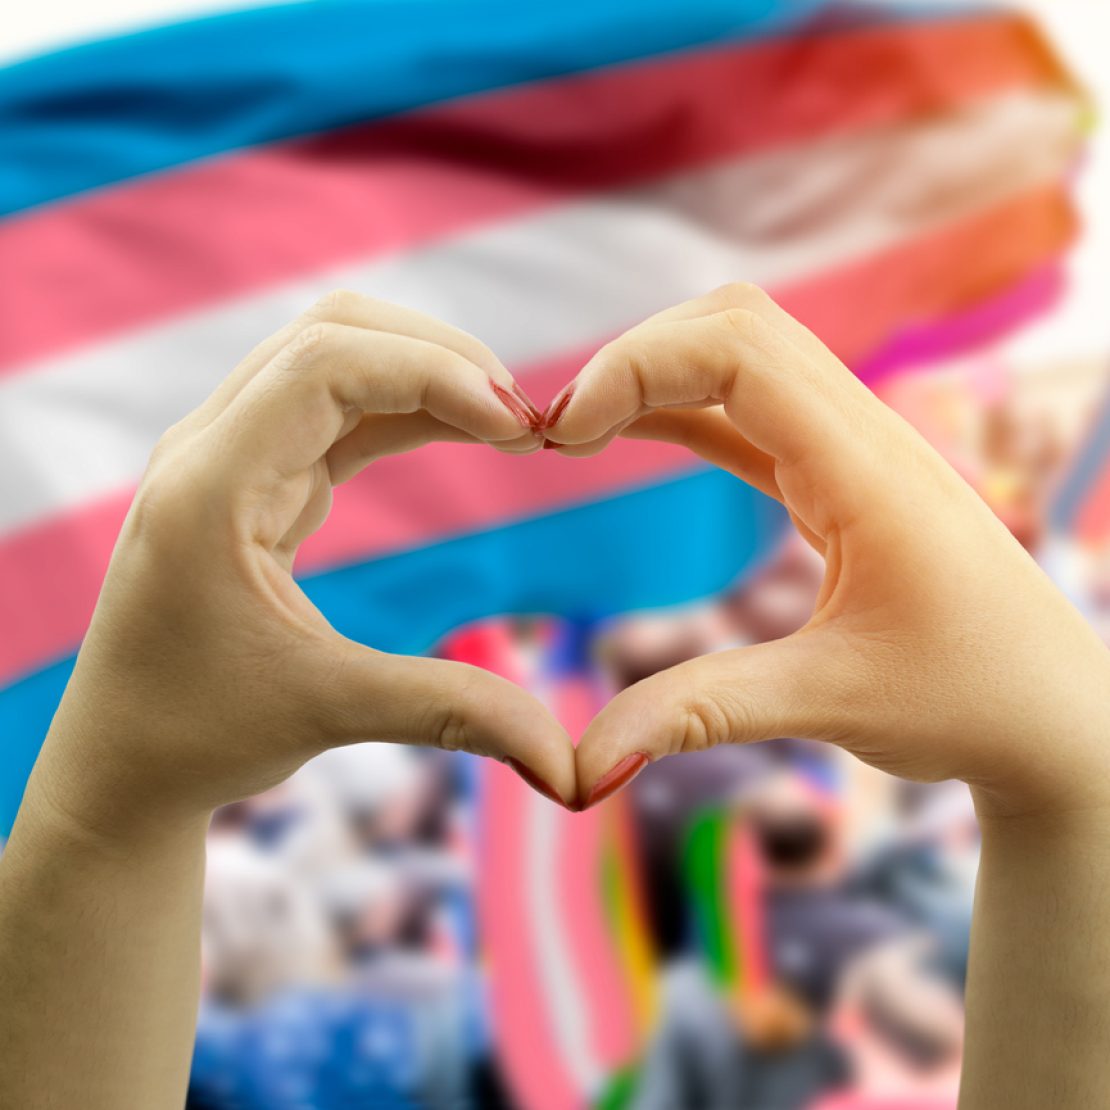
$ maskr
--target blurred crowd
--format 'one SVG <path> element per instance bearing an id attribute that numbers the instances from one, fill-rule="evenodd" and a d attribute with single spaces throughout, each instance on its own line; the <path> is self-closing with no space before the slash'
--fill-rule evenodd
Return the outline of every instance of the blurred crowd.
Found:
<path id="1" fill-rule="evenodd" d="M 961 783 L 915 784 L 893 780 L 829 746 L 785 739 L 748 747 L 727 747 L 652 764 L 630 787 L 629 804 L 660 1005 L 621 1102 L 639 1110 L 729 1106 L 771 1110 L 954 1106 L 960 1062 L 963 988 L 979 837 L 968 792 Z M 333 1106 L 516 1107 L 499 1061 L 474 900 L 475 876 L 482 863 L 476 830 L 479 763 L 466 755 L 367 743 L 324 754 L 273 791 L 219 811 L 211 827 L 203 938 L 204 993 L 190 1096 L 192 1110 Z M 990 395 L 966 375 L 892 386 L 888 394 L 971 480 L 1030 550 L 1042 550 L 1049 501 L 1065 460 L 1069 426 L 1028 387 L 995 384 Z M 710 603 L 601 623 L 589 630 L 589 665 L 613 691 L 697 654 L 773 639 L 800 627 L 811 611 L 823 569 L 819 557 L 795 537 L 753 576 Z M 710 811 L 748 834 L 759 862 L 758 912 L 766 979 L 757 991 L 724 988 L 707 958 L 684 863 L 691 829 Z M 1096 624 L 1110 624 L 1110 549 L 1085 553 L 1084 599 Z M 508 621 L 520 652 L 534 651 L 543 619 Z M 1095 367 L 1077 394 L 1084 405 L 1105 378 Z"/>

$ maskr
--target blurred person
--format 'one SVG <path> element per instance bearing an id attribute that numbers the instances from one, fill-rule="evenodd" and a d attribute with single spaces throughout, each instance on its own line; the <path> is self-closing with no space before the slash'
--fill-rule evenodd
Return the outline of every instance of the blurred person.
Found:
<path id="1" fill-rule="evenodd" d="M 285 986 L 335 983 L 339 970 L 338 952 L 320 907 L 309 889 L 294 876 L 279 857 L 259 850 L 242 832 L 218 828 L 208 839 L 202 931 L 202 959 L 206 992 L 223 1003 L 250 1007 Z"/>
<path id="2" fill-rule="evenodd" d="M 931 964 L 954 986 L 962 990 L 966 977 L 974 888 L 979 859 L 979 832 L 970 795 L 962 783 L 929 784 L 903 784 L 901 807 L 883 840 L 852 868 L 851 885 L 853 890 L 893 907 L 936 939 Z"/>
<path id="3" fill-rule="evenodd" d="M 696 756 L 681 756 L 646 768 L 630 789 L 647 914 L 654 952 L 665 962 L 685 952 L 690 930 L 689 909 L 683 894 L 682 865 L 683 835 L 694 815 L 706 807 L 724 803 L 765 773 L 769 758 L 768 746 L 757 747 L 722 747 Z M 732 646 L 735 629 L 719 602 L 658 614 L 638 614 L 610 622 L 598 639 L 594 652 L 613 689 L 624 689 L 653 674 L 707 652 Z"/>
<path id="4" fill-rule="evenodd" d="M 1048 412 L 1025 410 L 1012 391 L 1008 395 L 987 407 L 983 414 L 981 430 L 981 489 L 989 505 L 1023 546 L 1032 551 L 1039 545 L 1047 520 L 1047 503 L 1052 481 L 1057 476 L 1064 454 L 1060 434 Z"/>
<path id="5" fill-rule="evenodd" d="M 691 931 L 690 906 L 684 895 L 682 866 L 685 834 L 695 817 L 706 809 L 725 804 L 747 786 L 765 776 L 773 761 L 766 747 L 722 747 L 696 755 L 684 755 L 646 768 L 629 789 L 646 911 L 653 951 L 663 963 L 687 954 Z"/>
<path id="6" fill-rule="evenodd" d="M 648 917 L 654 949 L 663 961 L 684 952 L 690 930 L 689 909 L 682 895 L 683 834 L 699 811 L 725 804 L 749 786 L 764 779 L 772 768 L 800 760 L 831 761 L 829 749 L 804 741 L 780 738 L 754 747 L 721 747 L 693 756 L 681 756 L 646 768 L 630 788 Z M 611 621 L 598 640 L 594 652 L 611 686 L 619 690 L 697 656 L 783 635 L 799 626 L 812 604 L 821 579 L 814 577 L 813 553 L 807 546 L 783 542 L 752 581 L 721 599 L 664 613 L 636 614 Z"/>
<path id="7" fill-rule="evenodd" d="M 486 1036 L 482 998 L 474 971 L 458 958 L 451 958 L 437 942 L 436 900 L 408 884 L 402 870 L 390 861 L 366 857 L 331 870 L 322 886 L 326 909 L 341 939 L 349 969 L 349 985 L 356 996 L 407 1017 L 411 1079 L 420 1093 L 418 1105 L 434 1110 L 448 1110 L 467 1105 L 466 1096 L 485 1069 Z"/>
<path id="8" fill-rule="evenodd" d="M 721 996 L 700 959 L 681 959 L 664 970 L 663 1017 L 650 1047 L 634 1104 L 638 1110 L 671 1107 L 750 1107 L 759 1110 L 800 1110 L 824 1091 L 843 1085 L 849 1077 L 848 1058 L 823 1028 L 843 981 L 864 964 L 883 958 L 907 997 L 918 974 L 911 962 L 883 952 L 904 942 L 912 929 L 906 919 L 872 899 L 859 896 L 845 882 L 845 865 L 839 840 L 837 804 L 790 772 L 778 772 L 747 788 L 736 818 L 750 826 L 761 863 L 764 941 L 772 981 L 765 988 L 741 993 L 737 1002 Z M 897 1015 L 900 990 L 893 990 L 889 1006 Z"/>
<path id="9" fill-rule="evenodd" d="M 312 772 L 325 783 L 338 809 L 349 820 L 351 832 L 360 847 L 366 849 L 404 841 L 415 829 L 424 806 L 428 785 L 424 762 L 416 753 L 400 746 L 377 744 L 358 744 L 323 753 L 311 763 Z"/>
<path id="10" fill-rule="evenodd" d="M 442 768 L 406 748 L 383 744 L 359 744 L 327 752 L 310 762 L 289 780 L 296 788 L 298 818 L 291 823 L 279 847 L 294 868 L 311 882 L 319 881 L 335 868 L 345 868 L 367 855 L 392 857 L 398 866 L 402 859 L 417 869 L 458 882 L 464 870 L 447 858 L 448 839 L 443 828 L 445 805 Z"/>
<path id="11" fill-rule="evenodd" d="M 962 1005 L 956 992 L 939 978 L 918 975 L 907 981 L 905 965 L 928 965 L 934 938 L 922 936 L 907 945 L 890 946 L 864 962 L 847 977 L 829 1024 L 830 1033 L 845 1050 L 851 1063 L 852 1087 L 822 1096 L 809 1110 L 952 1110 L 957 1098 L 964 1026 Z"/>
<path id="12" fill-rule="evenodd" d="M 274 786 L 323 749 L 371 739 L 416 742 L 500 757 L 566 806 L 596 805 L 651 761 L 680 752 L 792 734 L 836 744 L 880 768 L 920 782 L 958 777 L 971 785 L 983 838 L 970 961 L 962 1097 L 965 1107 L 1085 1108 L 1106 1101 L 1110 1080 L 1103 1033 L 1110 1019 L 1106 988 L 1110 788 L 1110 653 L 973 491 L 808 331 L 756 288 L 735 284 L 656 315 L 599 350 L 543 415 L 511 397 L 512 375 L 476 339 L 419 314 L 348 295 L 330 297 L 252 353 L 202 407 L 171 430 L 156 450 L 123 528 L 91 626 L 30 780 L 0 868 L 0 982 L 6 1002 L 0 1034 L 0 1101 L 13 1105 L 178 1106 L 186 1087 L 195 1014 L 206 829 L 214 808 Z M 693 659 L 622 690 L 588 725 L 577 748 L 542 704 L 496 676 L 440 660 L 388 656 L 339 636 L 291 577 L 295 550 L 326 518 L 332 487 L 380 456 L 439 438 L 461 438 L 524 453 L 549 443 L 559 455 L 591 455 L 620 434 L 677 442 L 784 502 L 798 531 L 825 559 L 825 576 L 810 620 L 783 639 Z"/>
<path id="13" fill-rule="evenodd" d="M 332 866 L 321 879 L 320 890 L 323 907 L 340 940 L 347 963 L 353 966 L 387 951 L 401 941 L 411 901 L 395 868 L 372 858 L 362 858 Z"/>
<path id="14" fill-rule="evenodd" d="M 739 588 L 726 594 L 722 603 L 733 630 L 733 638 L 741 643 L 754 644 L 780 639 L 801 628 L 810 617 L 822 583 L 823 565 L 818 553 L 798 537 L 790 537 L 779 549 L 773 559 Z"/>
<path id="15" fill-rule="evenodd" d="M 623 689 L 651 675 L 690 658 L 735 644 L 734 628 L 720 603 L 716 601 L 711 604 L 685 607 L 675 611 L 631 615 L 610 621 L 598 637 L 594 650 L 595 659 L 616 689 Z"/>

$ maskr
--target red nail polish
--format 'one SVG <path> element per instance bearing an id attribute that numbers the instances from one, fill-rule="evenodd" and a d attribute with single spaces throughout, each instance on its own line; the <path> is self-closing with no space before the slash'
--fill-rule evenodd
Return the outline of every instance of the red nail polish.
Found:
<path id="1" fill-rule="evenodd" d="M 512 388 L 513 393 L 523 402 L 529 413 L 532 425 L 537 428 L 542 421 L 543 415 L 528 395 L 518 384 L 514 382 Z"/>
<path id="2" fill-rule="evenodd" d="M 490 384 L 494 393 L 501 402 L 512 414 L 524 428 L 530 431 L 536 430 L 532 419 L 522 403 L 511 393 L 490 378 Z"/>
<path id="3" fill-rule="evenodd" d="M 512 757 L 507 757 L 504 762 L 532 788 L 542 795 L 562 806 L 566 805 L 563 799 L 542 779 L 524 764 Z"/>
<path id="4" fill-rule="evenodd" d="M 643 752 L 632 754 L 624 758 L 596 783 L 587 797 L 583 808 L 589 808 L 599 803 L 629 783 L 649 763 L 649 757 Z"/>
<path id="5" fill-rule="evenodd" d="M 574 386 L 572 384 L 554 404 L 548 414 L 545 414 L 541 428 L 549 430 L 556 424 L 563 414 L 569 403 L 574 391 Z"/>

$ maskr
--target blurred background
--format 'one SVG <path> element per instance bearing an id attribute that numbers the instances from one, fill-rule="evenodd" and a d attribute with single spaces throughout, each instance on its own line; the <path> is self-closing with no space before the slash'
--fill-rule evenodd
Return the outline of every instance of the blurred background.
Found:
<path id="1" fill-rule="evenodd" d="M 496 0 L 315 0 L 267 6 L 224 0 L 46 0 L 5 14 L 0 60 L 0 839 L 6 834 L 90 614 L 116 532 L 156 436 L 202 399 L 255 342 L 336 286 L 415 306 L 475 332 L 502 356 L 541 407 L 599 345 L 651 312 L 734 279 L 764 284 L 960 470 L 1110 643 L 1110 147 L 1096 120 L 1107 89 L 1110 13 L 1082 0 L 974 4 L 729 0 L 578 0 L 532 5 Z M 204 922 L 204 987 L 189 1102 L 194 1110 L 392 1107 L 931 1110 L 955 1107 L 977 827 L 965 787 L 897 782 L 830 748 L 790 738 L 653 764 L 627 791 L 584 816 L 561 813 L 503 768 L 458 754 L 368 744 L 325 754 L 276 790 L 219 811 L 211 827 Z M 307 592 L 342 632 L 388 650 L 433 653 L 493 668 L 551 703 L 574 735 L 619 688 L 698 653 L 780 637 L 807 620 L 823 568 L 771 501 L 670 447 L 622 441 L 594 460 L 515 459 L 457 444 L 381 461 L 338 492 L 331 520 L 302 550 L 297 569 Z"/>

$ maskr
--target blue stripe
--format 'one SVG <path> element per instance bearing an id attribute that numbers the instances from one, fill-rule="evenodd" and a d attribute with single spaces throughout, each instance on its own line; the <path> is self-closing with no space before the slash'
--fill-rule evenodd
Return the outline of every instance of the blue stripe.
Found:
<path id="1" fill-rule="evenodd" d="M 1070 531 L 1075 525 L 1085 502 L 1103 472 L 1110 467 L 1110 393 L 1108 393 L 1086 439 L 1065 479 L 1056 493 L 1049 515 L 1052 530 L 1057 533 Z"/>
<path id="2" fill-rule="evenodd" d="M 690 475 L 622 495 L 366 563 L 307 577 L 301 581 L 305 592 L 341 633 L 384 650 L 411 653 L 428 650 L 448 631 L 482 617 L 506 613 L 549 613 L 588 622 L 625 611 L 676 604 L 720 591 L 765 557 L 785 530 L 788 521 L 781 506 L 722 471 L 700 469 Z M 10 828 L 27 777 L 74 663 L 69 658 L 0 691 L 0 836 Z"/>
<path id="3" fill-rule="evenodd" d="M 557 3 L 481 0 L 314 0 L 230 13 L 79 46 L 0 69 L 0 213 L 9 213 L 100 186 L 231 150 L 368 120 L 449 98 L 712 43 L 771 33 L 798 23 L 825 4 L 825 0 L 566 0 Z"/>

